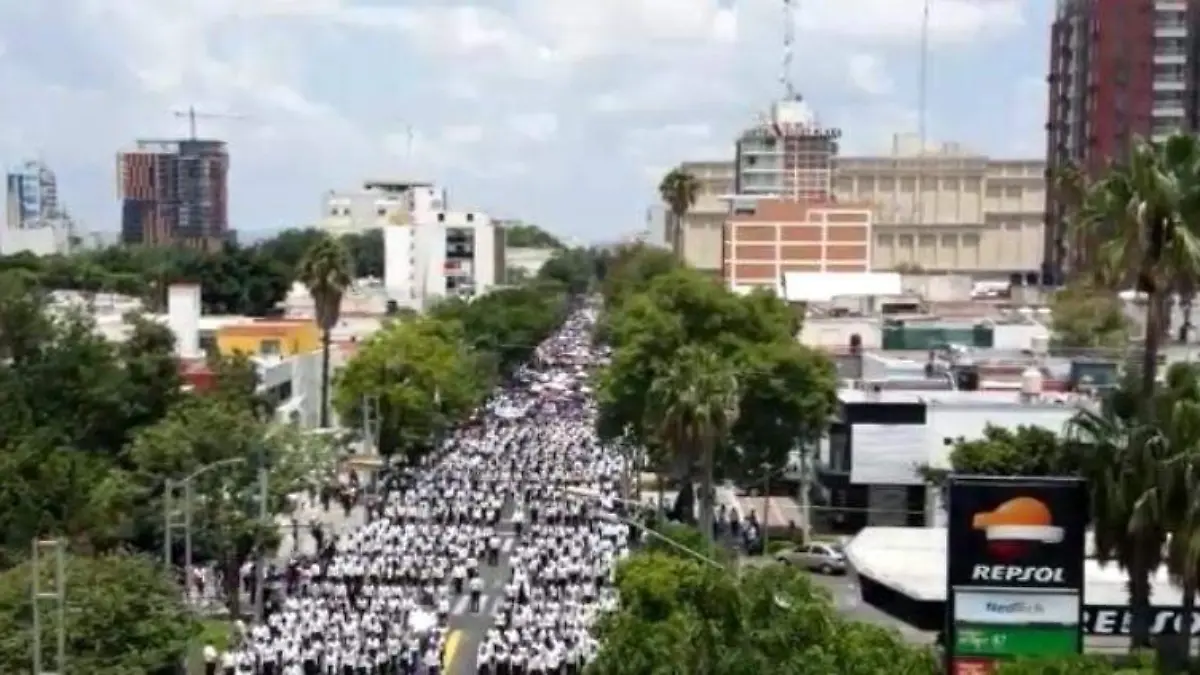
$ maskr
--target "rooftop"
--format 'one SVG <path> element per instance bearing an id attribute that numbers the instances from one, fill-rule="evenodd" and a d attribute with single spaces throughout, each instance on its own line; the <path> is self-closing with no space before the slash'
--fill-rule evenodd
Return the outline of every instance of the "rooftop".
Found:
<path id="1" fill-rule="evenodd" d="M 856 573 L 919 601 L 944 602 L 946 598 L 947 528 L 868 527 L 859 532 L 846 546 L 846 554 Z M 1104 565 L 1093 559 L 1089 540 L 1089 557 L 1085 562 L 1085 581 L 1084 598 L 1087 605 L 1125 606 L 1128 602 L 1127 575 L 1114 564 Z M 1156 606 L 1180 606 L 1182 599 L 1181 590 L 1169 581 L 1165 567 L 1160 567 L 1152 577 L 1151 603 Z"/>

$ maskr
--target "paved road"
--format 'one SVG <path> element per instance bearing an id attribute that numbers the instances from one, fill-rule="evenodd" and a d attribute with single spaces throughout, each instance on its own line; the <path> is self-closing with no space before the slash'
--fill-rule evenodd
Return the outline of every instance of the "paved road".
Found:
<path id="1" fill-rule="evenodd" d="M 484 588 L 478 611 L 471 611 L 469 595 L 464 594 L 451 607 L 449 626 L 444 661 L 445 675 L 473 675 L 477 674 L 476 659 L 479 645 L 498 613 L 505 583 L 509 577 L 511 553 L 517 542 L 510 519 L 512 509 L 507 506 L 498 533 L 501 539 L 501 554 L 496 566 L 481 565 L 481 575 L 484 581 Z"/>

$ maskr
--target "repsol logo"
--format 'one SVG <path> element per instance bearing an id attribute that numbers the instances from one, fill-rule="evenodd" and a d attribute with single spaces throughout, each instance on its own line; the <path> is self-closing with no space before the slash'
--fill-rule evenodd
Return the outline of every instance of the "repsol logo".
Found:
<path id="1" fill-rule="evenodd" d="M 971 580 L 977 582 L 1030 583 L 1049 585 L 1053 584 L 1062 585 L 1066 583 L 1064 569 L 1060 567 L 1048 567 L 1009 565 L 991 565 L 979 564 L 972 567 Z"/>
<path id="2" fill-rule="evenodd" d="M 1131 634 L 1132 612 L 1126 607 L 1086 607 L 1084 613 L 1084 633 L 1104 636 L 1126 635 Z M 1151 609 L 1150 634 L 1159 635 L 1178 635 L 1182 629 L 1183 612 L 1178 609 Z M 1191 636 L 1200 635 L 1200 612 L 1194 612 L 1191 627 Z"/>

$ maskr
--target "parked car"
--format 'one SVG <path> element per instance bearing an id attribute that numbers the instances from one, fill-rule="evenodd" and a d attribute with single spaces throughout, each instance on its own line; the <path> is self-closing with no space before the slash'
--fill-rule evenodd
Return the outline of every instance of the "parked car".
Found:
<path id="1" fill-rule="evenodd" d="M 775 556 L 777 561 L 784 564 L 793 565 L 824 574 L 844 574 L 847 570 L 847 564 L 845 556 L 840 546 L 836 544 L 824 543 L 814 543 L 805 545 L 799 545 L 792 548 L 777 552 Z"/>

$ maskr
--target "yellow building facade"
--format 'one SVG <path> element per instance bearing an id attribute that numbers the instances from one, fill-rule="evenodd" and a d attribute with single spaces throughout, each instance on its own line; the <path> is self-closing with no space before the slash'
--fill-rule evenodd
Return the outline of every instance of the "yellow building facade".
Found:
<path id="1" fill-rule="evenodd" d="M 239 352 L 252 356 L 275 356 L 286 358 L 298 354 L 309 353 L 320 348 L 320 334 L 314 322 L 310 321 L 280 321 L 276 320 L 224 326 L 216 331 L 216 341 L 219 352 L 224 355 L 229 355 Z"/>

